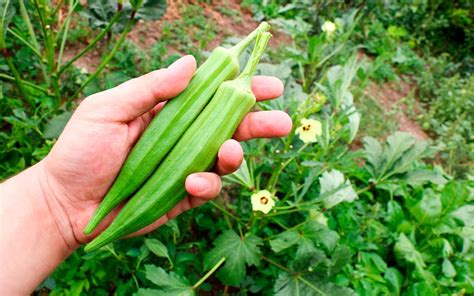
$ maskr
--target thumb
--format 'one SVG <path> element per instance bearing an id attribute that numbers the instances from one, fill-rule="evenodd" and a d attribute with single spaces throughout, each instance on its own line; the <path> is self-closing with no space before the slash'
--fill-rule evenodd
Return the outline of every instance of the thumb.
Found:
<path id="1" fill-rule="evenodd" d="M 173 98 L 183 91 L 189 83 L 196 69 L 196 62 L 194 56 L 188 55 L 179 59 L 167 68 L 157 70 L 125 82 L 114 88 L 94 94 L 86 98 L 82 103 L 78 111 L 81 113 L 81 117 L 111 121 L 127 122 L 136 118 L 149 111 L 160 102 Z"/>

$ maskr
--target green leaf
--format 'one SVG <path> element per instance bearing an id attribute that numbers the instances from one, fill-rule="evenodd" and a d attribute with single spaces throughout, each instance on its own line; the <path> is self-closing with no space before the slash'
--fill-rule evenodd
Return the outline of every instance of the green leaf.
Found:
<path id="1" fill-rule="evenodd" d="M 226 231 L 216 239 L 214 243 L 215 247 L 204 257 L 204 269 L 210 269 L 222 258 L 226 259 L 224 266 L 217 272 L 217 276 L 224 284 L 238 286 L 244 277 L 246 272 L 245 264 L 257 266 L 259 265 L 261 252 L 258 246 L 262 245 L 262 240 L 258 237 L 252 234 L 247 235 L 242 238 L 233 231 L 231 230 Z"/>
<path id="2" fill-rule="evenodd" d="M 391 293 L 394 295 L 400 295 L 402 283 L 403 283 L 403 277 L 401 273 L 395 268 L 393 267 L 389 267 L 385 273 L 384 277 L 386 280 Z"/>
<path id="3" fill-rule="evenodd" d="M 393 200 L 390 200 L 387 204 L 387 220 L 392 230 L 396 230 L 399 224 L 400 225 L 405 219 L 404 214 L 402 208 L 399 203 Z"/>
<path id="4" fill-rule="evenodd" d="M 79 296 L 83 292 L 84 286 L 86 282 L 86 280 L 82 280 L 78 281 L 75 281 L 72 285 L 70 290 L 69 291 L 68 295 L 73 296 Z"/>
<path id="5" fill-rule="evenodd" d="M 443 207 L 443 213 L 449 213 L 456 209 L 465 204 L 468 199 L 470 193 L 468 188 L 463 183 L 459 182 L 450 182 L 445 185 L 441 194 L 441 199 Z"/>
<path id="6" fill-rule="evenodd" d="M 0 0 L 0 48 L 4 48 L 4 46 L 6 46 L 5 42 L 4 42 L 7 29 L 10 22 L 13 16 L 15 15 L 16 11 L 13 1 L 7 0 Z"/>
<path id="7" fill-rule="evenodd" d="M 405 174 L 404 179 L 409 185 L 413 186 L 417 186 L 422 185 L 428 182 L 430 182 L 438 185 L 442 185 L 446 183 L 447 181 L 441 174 L 437 172 L 432 170 L 422 169 L 417 169 L 419 170 L 414 170 L 410 171 Z"/>
<path id="8" fill-rule="evenodd" d="M 301 238 L 300 234 L 295 230 L 288 230 L 277 235 L 276 238 L 271 240 L 270 243 L 271 248 L 274 252 L 278 253 L 285 249 L 286 249 L 298 243 Z"/>
<path id="9" fill-rule="evenodd" d="M 448 278 L 452 278 L 456 276 L 456 270 L 455 268 L 449 259 L 445 258 L 443 261 L 442 266 L 442 271 L 444 275 Z"/>
<path id="10" fill-rule="evenodd" d="M 383 149 L 381 145 L 375 138 L 371 137 L 364 137 L 363 141 L 364 143 L 364 149 L 366 160 L 367 160 L 368 170 L 372 177 L 377 178 L 383 163 Z"/>
<path id="11" fill-rule="evenodd" d="M 173 263 L 169 255 L 167 247 L 161 242 L 159 240 L 155 239 L 145 239 L 145 244 L 149 250 L 157 256 L 167 258 L 171 265 L 173 267 Z"/>
<path id="12" fill-rule="evenodd" d="M 72 112 L 65 112 L 52 118 L 46 123 L 43 133 L 43 136 L 45 139 L 58 138 L 62 132 L 67 123 L 71 117 L 72 116 Z"/>
<path id="13" fill-rule="evenodd" d="M 142 1 L 135 1 L 134 5 L 129 1 L 123 1 L 123 6 L 122 8 L 123 12 L 118 22 L 114 24 L 113 31 L 116 32 L 122 32 L 133 10 L 139 7 L 132 7 L 141 5 L 135 15 L 135 19 L 152 20 L 159 20 L 166 10 L 166 0 L 146 0 Z M 87 9 L 80 12 L 89 22 L 92 28 L 105 28 L 117 11 L 117 1 L 111 0 L 88 0 Z"/>
<path id="14" fill-rule="evenodd" d="M 420 224 L 437 224 L 442 211 L 442 205 L 440 196 L 436 193 L 429 189 L 424 192 L 423 198 L 416 205 L 409 208 L 410 212 Z"/>
<path id="15" fill-rule="evenodd" d="M 362 262 L 367 270 L 371 273 L 375 274 L 379 274 L 385 272 L 387 269 L 387 265 L 383 260 L 378 254 L 374 253 L 361 252 L 360 254 L 362 261 Z"/>
<path id="16" fill-rule="evenodd" d="M 253 177 L 245 159 L 243 159 L 243 161 L 239 169 L 232 174 L 224 176 L 223 180 L 236 183 L 250 189 L 255 187 Z"/>
<path id="17" fill-rule="evenodd" d="M 272 250 L 278 253 L 294 245 L 299 245 L 295 256 L 298 258 L 317 251 L 316 245 L 322 245 L 330 252 L 332 252 L 336 246 L 340 236 L 334 231 L 329 229 L 325 226 L 315 221 L 309 221 L 299 228 L 286 231 L 279 234 L 269 242 Z"/>
<path id="18" fill-rule="evenodd" d="M 331 208 L 342 202 L 352 202 L 359 197 L 354 190 L 350 181 L 345 179 L 344 175 L 339 171 L 334 169 L 323 173 L 319 179 L 320 187 L 320 194 L 322 195 L 327 192 L 330 192 L 334 190 L 337 190 L 331 194 L 324 196 L 323 201 L 324 207 L 327 209 Z M 340 188 L 339 190 L 336 189 Z"/>
<path id="19" fill-rule="evenodd" d="M 161 295 L 165 296 L 164 292 L 160 290 L 153 289 L 149 289 L 140 288 L 137 292 L 132 295 L 137 296 L 161 296 Z"/>
<path id="20" fill-rule="evenodd" d="M 392 174 L 398 174 L 406 172 L 413 164 L 417 160 L 421 158 L 424 154 L 428 147 L 427 141 L 421 141 L 417 142 L 401 155 L 400 159 L 395 163 L 392 169 Z"/>
<path id="21" fill-rule="evenodd" d="M 357 294 L 354 291 L 348 288 L 340 287 L 329 282 L 324 282 L 313 276 L 304 276 L 299 273 L 290 274 L 286 272 L 280 272 L 274 286 L 274 294 L 278 296 L 319 296 L 323 295 L 330 296 L 352 296 Z"/>
<path id="22" fill-rule="evenodd" d="M 137 12 L 135 16 L 137 19 L 141 19 L 149 21 L 152 20 L 157 20 L 161 18 L 165 12 L 167 7 L 167 3 L 166 0 L 144 0 L 143 3 L 140 8 Z"/>
<path id="23" fill-rule="evenodd" d="M 352 256 L 351 251 L 349 247 L 345 245 L 338 245 L 331 254 L 331 274 L 335 274 L 339 273 L 342 269 L 344 267 L 349 263 L 351 262 L 351 258 Z"/>
<path id="24" fill-rule="evenodd" d="M 338 241 L 339 241 L 339 237 L 338 233 L 315 221 L 311 221 L 303 225 L 302 229 L 303 233 L 303 236 L 308 238 L 312 240 L 315 244 L 321 244 L 326 247 L 329 252 L 332 252 L 336 246 Z"/>
<path id="25" fill-rule="evenodd" d="M 348 112 L 350 113 L 348 117 L 349 121 L 350 132 L 348 142 L 351 143 L 355 138 L 359 129 L 361 117 L 360 113 L 356 110 L 354 105 L 353 105 L 349 108 Z"/>
<path id="26" fill-rule="evenodd" d="M 188 280 L 178 275 L 173 272 L 168 273 L 163 269 L 159 267 L 152 265 L 145 265 L 145 274 L 146 278 L 159 287 L 159 293 L 153 295 L 171 295 L 188 296 L 195 295 L 194 291 Z M 149 289 L 148 291 L 143 291 L 140 293 L 151 293 Z M 143 295 L 151 295 L 149 294 L 140 294 Z"/>
<path id="27" fill-rule="evenodd" d="M 397 242 L 394 247 L 395 252 L 398 257 L 401 258 L 405 259 L 405 260 L 414 264 L 418 267 L 422 269 L 426 267 L 426 265 L 421 255 L 416 249 L 412 242 L 407 238 L 405 234 L 401 233 Z"/>
<path id="28" fill-rule="evenodd" d="M 423 282 L 418 282 L 420 283 L 415 283 L 411 285 L 410 285 L 405 294 L 405 295 L 410 296 L 437 296 L 439 295 L 429 283 Z"/>
<path id="29" fill-rule="evenodd" d="M 384 163 L 384 169 L 382 173 L 386 174 L 394 164 L 396 162 L 401 158 L 404 153 L 412 147 L 415 143 L 415 138 L 411 134 L 402 132 L 396 132 L 395 134 L 391 135 L 387 138 L 387 143 L 383 153 Z"/>
<path id="30" fill-rule="evenodd" d="M 463 222 L 464 226 L 469 227 L 474 227 L 474 205 L 466 205 L 462 207 L 451 213 L 451 216 Z"/>

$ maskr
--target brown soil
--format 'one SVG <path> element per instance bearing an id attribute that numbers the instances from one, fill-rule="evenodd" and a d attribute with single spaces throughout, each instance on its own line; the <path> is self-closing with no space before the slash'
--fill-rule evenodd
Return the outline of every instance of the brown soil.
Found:
<path id="1" fill-rule="evenodd" d="M 405 81 L 398 82 L 390 82 L 379 85 L 374 83 L 369 85 L 363 92 L 374 97 L 387 112 L 398 111 L 396 115 L 399 123 L 399 130 L 410 133 L 420 140 L 426 140 L 430 138 L 423 130 L 420 125 L 412 120 L 407 114 L 407 106 L 401 102 L 413 90 L 413 84 Z M 416 109 L 412 110 L 415 114 L 419 113 Z"/>
<path id="2" fill-rule="evenodd" d="M 229 36 L 238 36 L 242 37 L 246 35 L 258 26 L 258 22 L 254 20 L 250 11 L 243 10 L 240 4 L 241 0 L 215 0 L 210 4 L 189 0 L 168 0 L 168 6 L 166 12 L 160 20 L 154 21 L 146 21 L 141 20 L 128 35 L 127 39 L 132 41 L 141 47 L 147 49 L 151 47 L 160 40 L 164 22 L 176 20 L 181 18 L 180 12 L 183 6 L 191 4 L 203 7 L 204 14 L 208 18 L 216 25 L 218 34 L 214 40 L 208 44 L 207 49 L 211 49 L 221 44 L 224 39 Z M 96 48 L 82 57 L 74 63 L 78 67 L 83 68 L 90 72 L 94 71 L 97 67 L 100 61 L 104 46 L 103 44 L 99 44 Z M 275 48 L 287 44 L 291 43 L 291 37 L 277 30 L 272 30 L 273 37 L 270 41 L 270 46 Z M 66 47 L 63 60 L 67 61 L 87 45 L 79 43 Z M 224 15 L 218 11 L 217 7 L 224 7 L 233 11 L 238 16 L 232 17 Z M 174 53 L 175 49 L 170 49 L 170 53 Z M 241 20 L 236 23 L 235 19 Z"/>

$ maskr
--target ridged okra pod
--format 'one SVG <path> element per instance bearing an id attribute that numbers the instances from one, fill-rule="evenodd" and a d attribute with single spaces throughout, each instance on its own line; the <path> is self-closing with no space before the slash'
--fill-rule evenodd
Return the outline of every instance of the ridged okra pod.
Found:
<path id="1" fill-rule="evenodd" d="M 251 90 L 251 80 L 257 64 L 261 57 L 271 34 L 266 32 L 258 34 L 257 41 L 249 61 L 241 74 L 237 79 L 222 83 L 213 98 L 203 111 L 192 124 L 146 183 L 127 203 L 109 227 L 85 247 L 86 251 L 90 251 L 105 245 L 115 240 L 130 234 L 152 223 L 165 214 L 181 201 L 186 196 L 185 183 L 186 177 L 193 173 L 209 170 L 214 164 L 220 146 L 231 137 L 244 117 L 255 104 L 256 99 Z"/>
<path id="2" fill-rule="evenodd" d="M 174 99 L 170 100 L 152 121 L 132 150 L 121 169 L 118 176 L 84 230 L 84 234 L 90 234 L 113 209 L 139 189 L 142 184 L 147 180 L 167 154 L 203 109 L 212 97 L 221 83 L 236 77 L 239 71 L 239 58 L 242 53 L 255 38 L 259 32 L 269 30 L 269 25 L 265 22 L 238 44 L 229 49 L 217 46 L 206 61 L 197 70 L 186 89 Z"/>

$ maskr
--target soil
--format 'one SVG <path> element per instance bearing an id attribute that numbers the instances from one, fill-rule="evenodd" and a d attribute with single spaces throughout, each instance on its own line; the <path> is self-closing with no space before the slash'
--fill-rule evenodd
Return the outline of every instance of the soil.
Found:
<path id="1" fill-rule="evenodd" d="M 399 130 L 401 131 L 410 133 L 420 140 L 426 140 L 430 138 L 423 130 L 419 124 L 411 119 L 407 114 L 407 106 L 401 102 L 412 91 L 414 84 L 410 82 L 403 81 L 404 79 L 398 82 L 388 82 L 380 85 L 373 83 L 368 86 L 367 87 L 364 92 L 369 95 L 373 96 L 387 112 L 391 112 L 395 109 L 397 112 L 396 116 L 399 123 Z M 411 110 L 414 114 L 418 114 L 418 110 Z M 400 110 L 396 110 L 398 106 Z"/>
<path id="2" fill-rule="evenodd" d="M 213 0 L 212 4 L 204 3 L 194 3 L 198 1 L 186 0 L 167 0 L 167 8 L 166 12 L 159 20 L 153 21 L 146 21 L 140 20 L 133 30 L 128 34 L 127 38 L 144 49 L 148 49 L 160 40 L 164 22 L 176 20 L 181 18 L 180 11 L 183 6 L 189 4 L 200 5 L 203 9 L 205 16 L 211 20 L 217 27 L 222 29 L 216 30 L 218 33 L 215 39 L 208 44 L 207 49 L 211 49 L 217 47 L 228 36 L 237 36 L 241 37 L 245 36 L 258 26 L 258 22 L 253 19 L 251 12 L 242 8 L 239 0 Z M 79 59 L 74 63 L 77 67 L 86 69 L 89 72 L 93 72 L 97 67 L 100 62 L 105 42 L 103 42 L 94 49 Z M 272 32 L 273 36 L 268 45 L 274 48 L 291 43 L 291 37 L 280 31 L 274 30 Z M 67 46 L 63 55 L 65 62 L 73 57 L 88 44 L 80 43 Z M 236 13 L 237 17 L 230 17 L 224 15 L 218 11 L 217 7 L 224 7 Z M 174 49 L 170 49 L 170 53 L 176 52 Z M 235 18 L 241 20 L 236 23 Z"/>

